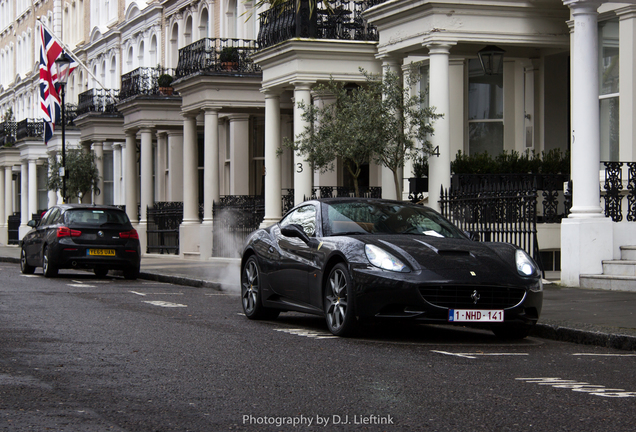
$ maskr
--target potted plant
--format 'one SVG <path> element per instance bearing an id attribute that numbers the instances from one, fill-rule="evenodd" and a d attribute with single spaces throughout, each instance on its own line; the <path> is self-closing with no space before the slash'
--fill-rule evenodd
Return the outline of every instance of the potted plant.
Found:
<path id="1" fill-rule="evenodd" d="M 238 65 L 239 57 L 239 52 L 237 48 L 233 47 L 226 47 L 221 50 L 219 57 L 219 61 L 221 64 L 222 69 L 230 71 L 232 70 L 236 70 Z"/>
<path id="2" fill-rule="evenodd" d="M 163 74 L 159 75 L 157 81 L 159 89 L 160 92 L 164 94 L 169 96 L 173 94 L 173 89 L 171 85 L 173 78 L 171 75 L 167 74 Z"/>

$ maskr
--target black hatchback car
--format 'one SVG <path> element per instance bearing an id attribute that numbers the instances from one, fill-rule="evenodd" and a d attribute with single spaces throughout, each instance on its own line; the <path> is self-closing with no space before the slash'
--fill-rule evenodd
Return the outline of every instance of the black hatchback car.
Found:
<path id="1" fill-rule="evenodd" d="M 51 208 L 44 214 L 39 222 L 32 220 L 27 223 L 32 228 L 20 242 L 21 249 L 20 262 L 22 274 L 33 274 L 36 267 L 42 267 L 44 276 L 49 277 L 56 276 L 59 269 L 92 269 L 97 276 L 103 277 L 111 270 L 122 270 L 126 279 L 135 279 L 139 276 L 141 250 L 138 233 L 132 226 L 127 214 L 117 207 L 82 204 L 62 204 Z"/>

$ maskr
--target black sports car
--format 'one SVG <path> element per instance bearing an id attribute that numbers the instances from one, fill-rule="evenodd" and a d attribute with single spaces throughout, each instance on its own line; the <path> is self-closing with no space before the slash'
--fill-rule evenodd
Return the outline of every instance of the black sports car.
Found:
<path id="1" fill-rule="evenodd" d="M 246 240 L 242 254 L 241 275 L 242 306 L 246 316 L 251 319 L 275 319 L 281 311 L 296 311 L 324 315 L 329 329 L 333 334 L 343 336 L 351 334 L 361 321 L 374 318 L 392 318 L 411 319 L 429 323 L 488 324 L 496 335 L 503 338 L 524 338 L 537 321 L 541 311 L 543 295 L 542 279 L 537 265 L 522 249 L 507 243 L 485 243 L 474 241 L 438 213 L 424 206 L 403 202 L 355 198 L 336 198 L 306 201 L 287 213 L 280 222 L 267 228 L 254 231 Z"/>
<path id="2" fill-rule="evenodd" d="M 20 261 L 22 274 L 33 274 L 36 267 L 42 267 L 44 276 L 51 277 L 57 275 L 59 269 L 75 268 L 82 269 L 92 269 L 97 276 L 105 276 L 109 270 L 122 270 L 126 279 L 136 279 L 139 273 L 141 252 L 138 233 L 132 226 L 127 214 L 117 207 L 80 204 L 65 204 L 52 207 L 43 215 L 40 221 L 32 220 L 27 225 L 33 228 L 20 242 L 21 250 Z"/>

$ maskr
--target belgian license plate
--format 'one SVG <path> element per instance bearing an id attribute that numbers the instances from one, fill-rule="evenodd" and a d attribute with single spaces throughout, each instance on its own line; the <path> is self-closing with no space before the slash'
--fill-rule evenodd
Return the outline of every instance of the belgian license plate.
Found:
<path id="1" fill-rule="evenodd" d="M 450 309 L 448 318 L 449 322 L 504 322 L 504 310 L 472 310 Z"/>
<path id="2" fill-rule="evenodd" d="M 115 256 L 116 254 L 115 250 L 113 249 L 88 249 L 87 251 L 87 255 L 94 256 Z"/>

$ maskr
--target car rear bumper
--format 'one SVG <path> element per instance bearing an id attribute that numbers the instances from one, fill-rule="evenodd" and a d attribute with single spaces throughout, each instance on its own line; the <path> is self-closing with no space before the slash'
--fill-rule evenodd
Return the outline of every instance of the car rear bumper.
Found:
<path id="1" fill-rule="evenodd" d="M 87 245 L 70 245 L 59 243 L 55 249 L 51 251 L 50 263 L 56 267 L 61 269 L 74 268 L 86 268 L 90 269 L 101 268 L 106 268 L 112 270 L 132 270 L 139 269 L 140 263 L 140 249 L 139 245 L 111 246 Z M 90 249 L 97 250 L 115 250 L 115 256 L 90 255 Z"/>
<path id="2" fill-rule="evenodd" d="M 521 280 L 525 283 L 509 283 L 503 284 L 499 281 L 444 280 L 432 278 L 430 274 L 420 273 L 400 273 L 390 272 L 370 267 L 351 268 L 355 287 L 355 302 L 356 314 L 363 318 L 396 318 L 409 319 L 434 323 L 449 323 L 449 309 L 484 310 L 504 310 L 504 322 L 514 322 L 522 324 L 535 324 L 539 317 L 543 300 L 543 293 L 540 278 Z"/>

